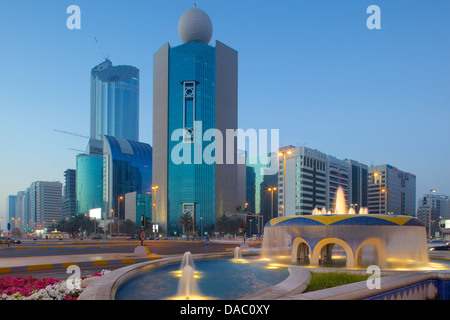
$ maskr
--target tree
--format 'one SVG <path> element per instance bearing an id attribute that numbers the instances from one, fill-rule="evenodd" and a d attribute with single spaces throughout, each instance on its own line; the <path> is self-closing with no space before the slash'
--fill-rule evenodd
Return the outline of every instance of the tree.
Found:
<path id="1" fill-rule="evenodd" d="M 230 218 L 223 213 L 218 218 L 216 222 L 217 232 L 229 233 L 229 230 Z"/>
<path id="2" fill-rule="evenodd" d="M 63 220 L 59 222 L 56 226 L 58 230 L 72 234 L 73 231 L 75 234 L 84 233 L 90 234 L 94 232 L 94 222 L 98 232 L 102 232 L 100 230 L 98 221 L 95 222 L 90 218 L 87 215 L 81 214 L 72 217 L 68 220 Z"/>
<path id="3" fill-rule="evenodd" d="M 128 219 L 123 222 L 120 223 L 120 229 L 121 233 L 124 233 L 128 235 L 132 235 L 137 234 L 139 229 L 137 227 L 135 223 L 129 219 Z"/>
<path id="4" fill-rule="evenodd" d="M 182 226 L 183 230 L 183 234 L 186 234 L 188 238 L 189 236 L 190 229 L 193 227 L 193 217 L 189 213 L 185 213 L 181 215 L 178 221 L 178 224 Z"/>

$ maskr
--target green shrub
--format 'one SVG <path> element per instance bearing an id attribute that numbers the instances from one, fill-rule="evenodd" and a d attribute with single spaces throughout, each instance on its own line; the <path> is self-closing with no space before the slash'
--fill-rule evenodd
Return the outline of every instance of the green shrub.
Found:
<path id="1" fill-rule="evenodd" d="M 355 274 L 340 272 L 328 272 L 322 273 L 312 272 L 311 280 L 307 288 L 306 292 L 319 290 L 352 283 L 362 281 L 368 280 L 368 275 Z"/>

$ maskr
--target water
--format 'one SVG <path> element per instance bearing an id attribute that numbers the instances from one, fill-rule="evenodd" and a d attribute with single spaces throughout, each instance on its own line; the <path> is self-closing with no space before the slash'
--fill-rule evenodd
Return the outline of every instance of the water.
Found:
<path id="1" fill-rule="evenodd" d="M 242 259 L 242 253 L 240 247 L 236 247 L 234 251 L 234 259 Z"/>
<path id="2" fill-rule="evenodd" d="M 249 259 L 243 259 L 249 263 L 234 263 L 232 259 L 224 259 L 214 259 L 195 261 L 196 280 L 200 297 L 195 298 L 230 300 L 235 300 L 280 283 L 288 277 L 289 273 L 286 267 L 278 266 L 273 269 L 269 262 L 259 260 L 255 258 Z M 118 288 L 115 299 L 118 300 L 161 300 L 172 299 L 177 295 L 179 280 L 176 275 L 180 270 L 180 264 L 176 264 L 156 269 L 138 276 L 125 283 Z"/>
<path id="3" fill-rule="evenodd" d="M 183 300 L 195 299 L 201 295 L 197 283 L 197 276 L 192 255 L 191 252 L 186 252 L 183 257 L 179 272 L 175 274 L 180 276 L 177 293 L 173 299 L 185 299 Z"/>

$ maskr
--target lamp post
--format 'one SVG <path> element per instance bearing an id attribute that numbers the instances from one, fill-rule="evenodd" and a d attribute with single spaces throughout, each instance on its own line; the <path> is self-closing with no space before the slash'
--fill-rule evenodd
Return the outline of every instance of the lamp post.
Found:
<path id="1" fill-rule="evenodd" d="M 273 192 L 277 190 L 277 187 L 270 187 L 266 190 L 270 192 L 271 192 L 271 219 L 273 219 Z"/>
<path id="2" fill-rule="evenodd" d="M 110 211 L 109 220 L 110 224 L 109 222 L 110 226 L 110 237 L 112 240 L 112 221 L 111 217 L 114 217 L 114 211 L 112 208 Z"/>
<path id="3" fill-rule="evenodd" d="M 120 200 L 123 200 L 123 196 L 119 196 L 118 199 L 117 217 L 117 226 L 118 228 L 117 235 L 119 239 L 119 232 L 120 216 Z"/>
<path id="4" fill-rule="evenodd" d="M 155 215 L 154 224 L 156 224 L 157 212 L 156 195 L 157 189 L 160 187 L 157 185 L 151 187 L 154 192 L 154 201 L 153 205 L 155 209 Z"/>
<path id="5" fill-rule="evenodd" d="M 288 150 L 286 151 L 281 151 L 278 153 L 279 157 L 283 157 L 283 201 L 284 205 L 286 205 L 286 201 L 285 197 L 286 191 L 285 193 L 286 187 L 286 155 L 288 155 L 292 154 L 292 150 Z M 284 211 L 283 209 L 283 214 L 285 214 Z"/>
<path id="6" fill-rule="evenodd" d="M 436 192 L 436 189 L 430 189 L 429 200 L 429 215 L 428 232 L 428 240 L 431 240 L 431 223 L 432 205 L 432 192 Z"/>

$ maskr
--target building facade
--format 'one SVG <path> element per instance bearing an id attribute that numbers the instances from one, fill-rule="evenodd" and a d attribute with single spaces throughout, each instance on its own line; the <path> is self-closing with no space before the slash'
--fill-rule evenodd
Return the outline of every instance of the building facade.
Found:
<path id="1" fill-rule="evenodd" d="M 278 204 L 277 206 L 278 192 L 278 174 L 265 174 L 264 169 L 269 167 L 267 160 L 271 157 L 269 153 L 266 157 L 255 159 L 247 159 L 246 172 L 246 196 L 247 210 L 250 212 L 261 216 L 263 218 L 251 218 L 253 222 L 252 230 L 262 234 L 265 223 L 277 216 Z"/>
<path id="2" fill-rule="evenodd" d="M 35 217 L 30 215 L 30 188 L 28 188 L 24 191 L 19 191 L 17 194 L 16 217 L 21 219 L 19 221 L 20 226 L 26 233 L 34 231 L 35 223 Z"/>
<path id="3" fill-rule="evenodd" d="M 131 66 L 113 66 L 111 61 L 107 59 L 102 63 L 98 65 L 91 70 L 91 93 L 90 138 L 101 141 L 104 135 L 108 135 L 131 140 L 139 141 L 139 70 Z"/>
<path id="4" fill-rule="evenodd" d="M 368 166 L 364 164 L 358 162 L 354 160 L 350 160 L 346 159 L 345 161 L 349 164 L 350 168 L 349 174 L 351 183 L 349 185 L 349 202 L 350 206 L 354 207 L 356 212 L 358 212 L 360 208 L 367 208 L 368 204 Z"/>
<path id="5" fill-rule="evenodd" d="M 79 154 L 76 158 L 76 210 L 77 214 L 89 214 L 89 210 L 103 207 L 103 155 L 99 154 Z"/>
<path id="6" fill-rule="evenodd" d="M 67 169 L 64 173 L 65 179 L 65 183 L 63 188 L 62 211 L 62 219 L 70 218 L 76 215 L 76 170 L 72 169 Z"/>
<path id="7" fill-rule="evenodd" d="M 9 195 L 7 199 L 7 213 L 8 215 L 7 218 L 9 222 L 12 218 L 20 217 L 16 215 L 17 199 L 17 195 Z"/>
<path id="8" fill-rule="evenodd" d="M 423 197 L 418 199 L 417 218 L 421 220 L 425 225 L 427 229 L 427 233 L 433 236 L 441 229 L 440 225 L 441 221 L 449 219 L 450 215 L 450 198 L 445 195 L 436 195 L 433 193 L 431 193 L 431 202 L 430 199 L 430 194 L 423 195 Z M 429 233 L 428 229 L 432 228 L 431 229 L 431 233 Z M 429 215 L 431 210 L 431 216 Z"/>
<path id="9" fill-rule="evenodd" d="M 185 12 L 180 19 L 178 28 L 183 44 L 173 48 L 167 43 L 154 54 L 153 101 L 153 184 L 159 186 L 154 200 L 157 208 L 157 221 L 160 225 L 160 231 L 171 235 L 180 234 L 183 228 L 179 223 L 180 217 L 185 213 L 193 216 L 195 231 L 214 232 L 216 218 L 222 214 L 234 213 L 238 199 L 237 192 L 237 147 L 228 150 L 222 149 L 223 159 L 232 159 L 227 162 L 216 161 L 212 151 L 216 146 L 213 136 L 204 135 L 214 129 L 216 134 L 222 134 L 224 138 L 227 129 L 237 130 L 237 52 L 219 41 L 215 41 L 215 46 L 209 45 L 212 34 L 212 26 L 209 17 L 202 10 L 195 8 Z"/>
<path id="10" fill-rule="evenodd" d="M 369 167 L 368 176 L 368 205 L 369 213 L 374 214 L 388 214 L 416 216 L 416 176 L 408 172 L 404 172 L 393 166 L 388 164 L 373 166 Z"/>
<path id="11" fill-rule="evenodd" d="M 111 214 L 121 220 L 125 220 L 125 194 L 132 192 L 136 192 L 139 194 L 145 194 L 152 191 L 152 147 L 148 144 L 109 136 L 105 136 L 103 145 L 104 147 L 102 172 L 103 182 L 103 212 Z"/>
<path id="12" fill-rule="evenodd" d="M 125 194 L 125 220 L 129 220 L 133 221 L 139 229 L 141 225 L 141 216 L 152 219 L 153 216 L 152 211 L 154 211 L 154 206 L 152 206 L 152 197 L 151 193 L 139 194 L 136 192 L 132 192 Z"/>
<path id="13" fill-rule="evenodd" d="M 314 209 L 335 212 L 338 189 L 342 189 L 348 211 L 352 206 L 357 214 L 361 207 L 367 207 L 367 166 L 353 160 L 340 160 L 335 157 L 316 150 L 305 147 L 286 146 L 280 149 L 279 157 L 278 186 L 278 216 L 308 215 L 312 214 Z"/>
<path id="14" fill-rule="evenodd" d="M 35 181 L 30 185 L 29 192 L 29 205 L 30 219 L 36 228 L 37 229 L 45 229 L 57 224 L 62 218 L 62 183 L 57 181 L 53 182 L 45 181 Z"/>

